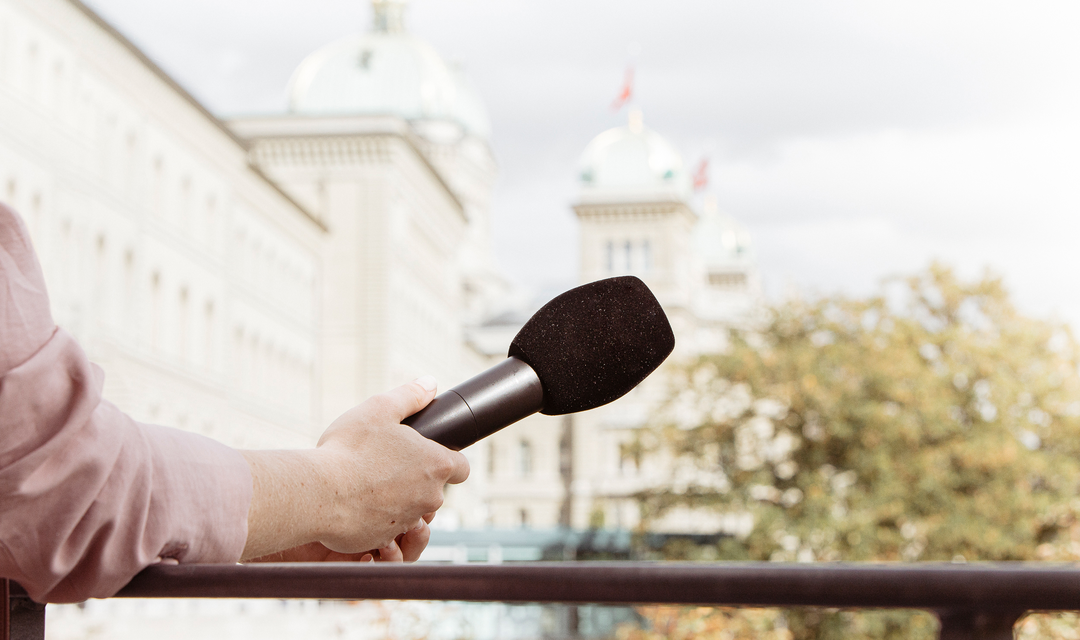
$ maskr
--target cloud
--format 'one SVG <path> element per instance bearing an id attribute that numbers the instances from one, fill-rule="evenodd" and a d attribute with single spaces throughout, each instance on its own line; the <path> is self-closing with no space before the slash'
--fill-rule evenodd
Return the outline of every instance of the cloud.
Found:
<path id="1" fill-rule="evenodd" d="M 1080 303 L 1067 302 L 1080 283 L 1072 239 L 1080 235 L 1077 191 L 1080 97 L 1080 39 L 1075 36 L 1080 4 L 1066 0 L 953 0 L 774 2 L 765 1 L 547 0 L 541 3 L 494 0 L 411 0 L 407 26 L 450 59 L 462 60 L 487 103 L 494 129 L 492 144 L 503 173 L 494 198 L 495 238 L 499 259 L 520 279 L 536 284 L 573 275 L 576 263 L 573 217 L 568 208 L 575 196 L 574 171 L 579 154 L 591 138 L 625 118 L 608 110 L 629 59 L 627 44 L 639 42 L 636 89 L 648 125 L 675 141 L 689 164 L 705 153 L 711 156 L 715 190 L 728 210 L 748 224 L 755 237 L 764 273 L 774 291 L 788 281 L 816 290 L 863 291 L 882 275 L 917 268 L 937 256 L 974 275 L 985 265 L 1001 271 L 1025 306 L 1041 313 L 1058 309 L 1080 322 Z M 306 54 L 340 36 L 368 28 L 370 8 L 355 0 L 89 0 L 217 113 L 282 109 L 288 76 Z"/>

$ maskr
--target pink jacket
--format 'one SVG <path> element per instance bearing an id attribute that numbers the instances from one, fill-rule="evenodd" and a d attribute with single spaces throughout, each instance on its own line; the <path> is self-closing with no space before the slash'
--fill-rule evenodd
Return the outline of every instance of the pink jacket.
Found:
<path id="1" fill-rule="evenodd" d="M 39 602 L 72 602 L 113 595 L 144 567 L 159 562 L 236 562 L 245 544 L 252 483 L 249 467 L 238 452 L 197 434 L 137 423 L 101 397 L 104 372 L 91 362 L 72 337 L 53 323 L 42 273 L 23 222 L 15 213 L 0 203 L 0 576 L 16 580 Z"/>

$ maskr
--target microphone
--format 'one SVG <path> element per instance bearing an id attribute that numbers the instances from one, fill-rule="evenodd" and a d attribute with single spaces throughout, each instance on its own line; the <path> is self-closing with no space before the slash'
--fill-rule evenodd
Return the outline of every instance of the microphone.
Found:
<path id="1" fill-rule="evenodd" d="M 674 348 L 674 335 L 664 311 L 648 287 L 637 277 L 623 276 L 600 280 L 571 289 L 548 302 L 527 321 L 510 344 L 507 360 L 437 396 L 428 406 L 402 421 L 423 435 L 457 451 L 533 413 L 559 415 L 592 409 L 614 401 L 632 390 L 664 361 Z"/>

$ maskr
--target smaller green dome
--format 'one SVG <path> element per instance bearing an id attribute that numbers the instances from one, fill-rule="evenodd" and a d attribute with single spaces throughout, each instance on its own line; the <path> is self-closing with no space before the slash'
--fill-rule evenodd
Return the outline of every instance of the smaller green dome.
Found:
<path id="1" fill-rule="evenodd" d="M 599 134 L 587 145 L 580 159 L 578 175 L 582 202 L 673 201 L 688 201 L 691 194 L 691 182 L 680 155 L 673 145 L 661 135 L 642 124 L 640 112 L 632 112 L 628 126 L 614 128 Z"/>

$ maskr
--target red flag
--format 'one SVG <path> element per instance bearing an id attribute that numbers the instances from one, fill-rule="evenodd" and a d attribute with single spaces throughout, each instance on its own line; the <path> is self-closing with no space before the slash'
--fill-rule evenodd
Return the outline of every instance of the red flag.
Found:
<path id="1" fill-rule="evenodd" d="M 699 191 L 707 187 L 709 181 L 708 174 L 708 158 L 702 158 L 694 172 L 692 178 L 692 183 L 694 191 Z"/>
<path id="2" fill-rule="evenodd" d="M 622 87 L 618 95 L 611 106 L 612 111 L 617 111 L 627 103 L 631 99 L 633 92 L 633 80 L 634 72 L 632 67 L 627 69 Z"/>

